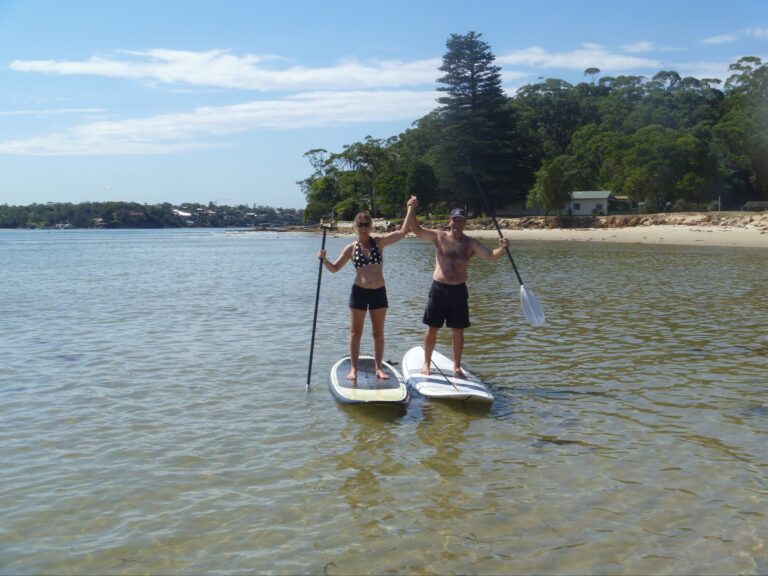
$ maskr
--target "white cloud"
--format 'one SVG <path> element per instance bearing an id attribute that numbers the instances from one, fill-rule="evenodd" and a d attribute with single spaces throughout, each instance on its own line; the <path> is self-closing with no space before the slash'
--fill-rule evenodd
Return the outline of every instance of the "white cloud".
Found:
<path id="1" fill-rule="evenodd" d="M 57 115 L 80 114 L 88 114 L 88 115 L 105 113 L 105 109 L 101 108 L 62 108 L 60 109 L 30 109 L 22 110 L 0 111 L 0 116 L 48 116 Z"/>
<path id="2" fill-rule="evenodd" d="M 194 149 L 227 146 L 227 142 L 220 137 L 251 130 L 274 129 L 319 128 L 353 123 L 408 120 L 415 120 L 434 108 L 437 94 L 431 91 L 320 91 L 297 94 L 282 100 L 257 101 L 221 107 L 201 107 L 187 113 L 166 114 L 145 118 L 96 122 L 76 126 L 64 131 L 38 137 L 0 142 L 0 154 L 35 155 L 90 155 L 165 154 Z"/>
<path id="3" fill-rule="evenodd" d="M 626 45 L 622 47 L 626 52 L 633 53 L 645 53 L 654 50 L 654 43 L 647 41 L 641 41 Z"/>
<path id="4" fill-rule="evenodd" d="M 716 45 L 733 42 L 744 38 L 745 37 L 750 37 L 762 40 L 763 39 L 768 39 L 768 28 L 748 28 L 738 32 L 737 34 L 723 34 L 707 38 L 702 41 L 703 44 Z"/>
<path id="5" fill-rule="evenodd" d="M 718 79 L 724 82 L 732 73 L 728 70 L 730 63 L 725 61 L 718 62 L 716 61 L 704 61 L 700 62 L 688 62 L 672 64 L 666 69 L 677 71 L 682 77 L 691 76 L 698 79 L 709 78 L 713 78 Z"/>
<path id="6" fill-rule="evenodd" d="M 288 96 L 227 106 L 197 108 L 191 111 L 140 118 L 83 122 L 70 128 L 31 138 L 0 141 L 0 154 L 48 155 L 163 154 L 205 147 L 228 145 L 227 135 L 248 131 L 310 128 L 369 122 L 413 121 L 435 109 L 437 93 L 432 90 L 439 75 L 440 58 L 411 61 L 394 60 L 363 62 L 353 59 L 341 61 L 331 67 L 311 68 L 297 65 L 275 56 L 234 55 L 224 50 L 197 52 L 157 49 L 143 52 L 119 51 L 108 57 L 94 57 L 83 61 L 17 60 L 10 64 L 11 69 L 20 72 L 66 75 L 90 75 L 166 85 L 171 91 L 208 88 L 288 92 Z M 516 80 L 528 74 L 515 71 L 503 72 L 504 81 Z"/>
<path id="7" fill-rule="evenodd" d="M 597 67 L 604 71 L 611 71 L 616 72 L 640 69 L 657 68 L 660 64 L 657 60 L 613 53 L 598 45 L 592 44 L 585 44 L 582 48 L 568 52 L 551 52 L 539 47 L 532 47 L 500 56 L 496 60 L 505 65 L 538 68 L 568 69 L 583 70 L 590 67 Z"/>
<path id="8" fill-rule="evenodd" d="M 163 84 L 174 90 L 205 87 L 260 91 L 285 91 L 292 95 L 225 106 L 203 106 L 185 112 L 119 120 L 95 118 L 106 111 L 98 108 L 67 108 L 0 112 L 0 116 L 71 114 L 91 114 L 95 119 L 71 127 L 35 137 L 0 141 L 0 154 L 33 155 L 88 155 L 167 154 L 180 151 L 231 145 L 233 135 L 247 131 L 319 128 L 368 122 L 413 121 L 435 109 L 437 93 L 432 90 L 439 75 L 440 58 L 408 62 L 397 60 L 363 62 L 351 59 L 323 68 L 307 68 L 274 56 L 235 55 L 223 50 L 200 52 L 157 49 L 143 52 L 119 52 L 109 58 L 95 57 L 82 61 L 16 60 L 9 66 L 15 71 L 64 75 L 94 75 Z M 498 56 L 506 91 L 514 93 L 513 82 L 540 73 L 541 69 L 582 70 L 596 66 L 604 73 L 623 73 L 660 69 L 662 65 L 656 60 L 612 51 L 598 44 L 584 44 L 578 49 L 566 52 L 551 52 L 536 46 Z M 728 65 L 721 63 L 693 63 L 679 66 L 663 65 L 684 75 L 723 78 Z M 641 53 L 655 48 L 650 42 L 639 42 L 623 47 L 628 52 Z"/>
<path id="9" fill-rule="evenodd" d="M 712 45 L 716 45 L 728 43 L 738 40 L 737 36 L 729 34 L 724 34 L 707 38 L 703 40 L 703 44 Z"/>
<path id="10" fill-rule="evenodd" d="M 434 85 L 439 75 L 440 58 L 411 61 L 387 60 L 363 62 L 350 58 L 328 67 L 313 68 L 292 64 L 277 56 L 235 55 L 223 49 L 197 52 L 162 49 L 146 51 L 121 51 L 114 57 L 93 57 L 84 61 L 18 60 L 11 62 L 10 69 L 20 72 L 66 75 L 88 75 L 135 80 L 173 86 L 210 87 L 264 91 L 345 90 L 401 88 Z M 621 71 L 659 67 L 659 61 L 625 54 L 612 53 L 601 45 L 588 43 L 570 52 L 549 52 L 536 46 L 497 57 L 497 62 L 505 68 L 502 73 L 506 82 L 523 78 L 531 74 L 509 68 L 514 66 L 580 70 L 595 66 L 605 71 Z M 629 52 L 644 52 L 653 48 L 650 42 L 640 42 L 624 48 Z"/>
<path id="11" fill-rule="evenodd" d="M 21 72 L 33 72 L 64 75 L 91 75 L 147 81 L 173 85 L 177 84 L 262 91 L 289 90 L 338 90 L 387 88 L 433 84 L 437 78 L 440 59 L 431 59 L 409 62 L 394 60 L 363 62 L 350 59 L 329 67 L 311 68 L 296 65 L 280 68 L 284 61 L 274 56 L 247 55 L 240 57 L 223 50 L 214 50 L 201 52 L 155 49 L 144 52 L 120 52 L 134 58 L 125 59 L 94 57 L 84 61 L 17 60 L 10 63 L 11 69 Z"/>

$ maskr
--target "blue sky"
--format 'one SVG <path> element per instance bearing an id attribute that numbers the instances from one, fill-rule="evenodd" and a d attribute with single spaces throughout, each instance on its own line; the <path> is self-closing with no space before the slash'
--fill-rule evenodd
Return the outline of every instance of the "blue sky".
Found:
<path id="1" fill-rule="evenodd" d="M 481 32 L 501 65 L 505 89 L 512 95 L 520 86 L 550 77 L 579 83 L 587 67 L 598 67 L 603 75 L 633 74 L 650 77 L 660 70 L 674 70 L 682 75 L 726 79 L 728 65 L 747 55 L 768 60 L 768 1 L 647 0 L 627 2 L 588 0 L 496 0 L 280 1 L 118 0 L 0 0 L 0 204 L 121 200 L 152 204 L 192 202 L 302 208 L 306 202 L 296 182 L 312 172 L 303 154 L 314 147 L 335 151 L 366 137 L 384 138 L 399 134 L 435 106 L 438 69 L 450 33 Z"/>

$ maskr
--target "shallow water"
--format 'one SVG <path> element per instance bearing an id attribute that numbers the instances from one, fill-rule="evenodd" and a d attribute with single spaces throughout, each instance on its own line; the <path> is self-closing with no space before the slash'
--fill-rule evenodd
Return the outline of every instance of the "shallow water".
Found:
<path id="1" fill-rule="evenodd" d="M 326 386 L 328 369 L 346 350 L 350 267 L 335 275 L 323 272 L 311 390 L 305 391 L 317 273 L 318 235 L 187 230 L 159 231 L 0 231 L 0 464 L 0 570 L 3 574 L 268 573 L 614 574 L 765 574 L 768 570 L 768 305 L 768 251 L 757 249 L 519 242 L 512 247 L 521 274 L 548 314 L 545 328 L 528 327 L 520 309 L 518 285 L 508 261 L 472 263 L 470 282 L 472 326 L 467 332 L 465 363 L 491 385 L 497 401 L 487 411 L 415 398 L 406 409 L 370 409 L 337 405 Z M 384 252 L 389 300 L 386 358 L 396 361 L 422 338 L 421 318 L 434 257 L 429 245 L 411 237 Z M 334 256 L 347 240 L 329 236 L 327 249 Z M 438 349 L 449 352 L 448 334 L 441 334 Z M 367 330 L 362 351 L 372 348 Z"/>

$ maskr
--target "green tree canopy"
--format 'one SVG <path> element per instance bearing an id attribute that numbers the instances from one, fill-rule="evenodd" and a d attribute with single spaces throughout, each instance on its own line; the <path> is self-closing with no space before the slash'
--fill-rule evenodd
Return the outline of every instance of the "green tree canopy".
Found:
<path id="1" fill-rule="evenodd" d="M 529 207 L 541 208 L 547 213 L 555 212 L 559 214 L 565 206 L 570 198 L 570 194 L 573 189 L 573 177 L 571 165 L 571 160 L 568 156 L 562 155 L 551 159 L 547 159 L 542 166 L 536 173 L 536 180 L 531 193 L 528 198 Z"/>
<path id="2" fill-rule="evenodd" d="M 308 201 L 306 216 L 346 212 L 359 206 L 388 218 L 402 215 L 407 194 L 420 195 L 423 210 L 431 206 L 466 205 L 475 215 L 483 212 L 483 203 L 475 188 L 466 160 L 470 160 L 495 209 L 521 209 L 528 193 L 528 205 L 556 211 L 567 189 L 613 190 L 661 211 L 671 205 L 705 206 L 720 197 L 724 207 L 738 207 L 748 200 L 768 199 L 768 67 L 756 56 L 743 57 L 731 65 L 728 79 L 682 77 L 676 70 L 661 70 L 649 78 L 627 75 L 598 77 L 601 69 L 594 65 L 583 72 L 591 80 L 574 85 L 552 77 L 521 87 L 511 98 L 502 90 L 501 71 L 489 46 L 480 33 L 450 34 L 437 81 L 438 105 L 401 134 L 384 140 L 368 137 L 333 154 L 317 150 L 307 153 L 314 173 L 301 183 Z"/>

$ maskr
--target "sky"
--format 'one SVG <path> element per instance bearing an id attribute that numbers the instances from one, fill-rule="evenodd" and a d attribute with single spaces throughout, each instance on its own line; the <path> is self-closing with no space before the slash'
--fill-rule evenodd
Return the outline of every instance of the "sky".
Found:
<path id="1" fill-rule="evenodd" d="M 303 208 L 306 200 L 297 182 L 311 176 L 312 168 L 303 154 L 319 147 L 334 153 L 369 136 L 380 139 L 398 135 L 436 107 L 438 71 L 450 34 L 480 33 L 501 66 L 503 86 L 511 97 L 519 87 L 550 77 L 574 83 L 591 80 L 583 74 L 590 67 L 600 68 L 600 76 L 637 75 L 649 78 L 661 70 L 675 70 L 682 76 L 727 79 L 729 65 L 746 55 L 768 60 L 768 0 L 651 0 L 619 2 L 615 0 L 370 0 L 208 0 L 0 0 L 0 204 L 17 205 L 53 202 L 135 201 L 144 204 L 189 202 Z"/>

